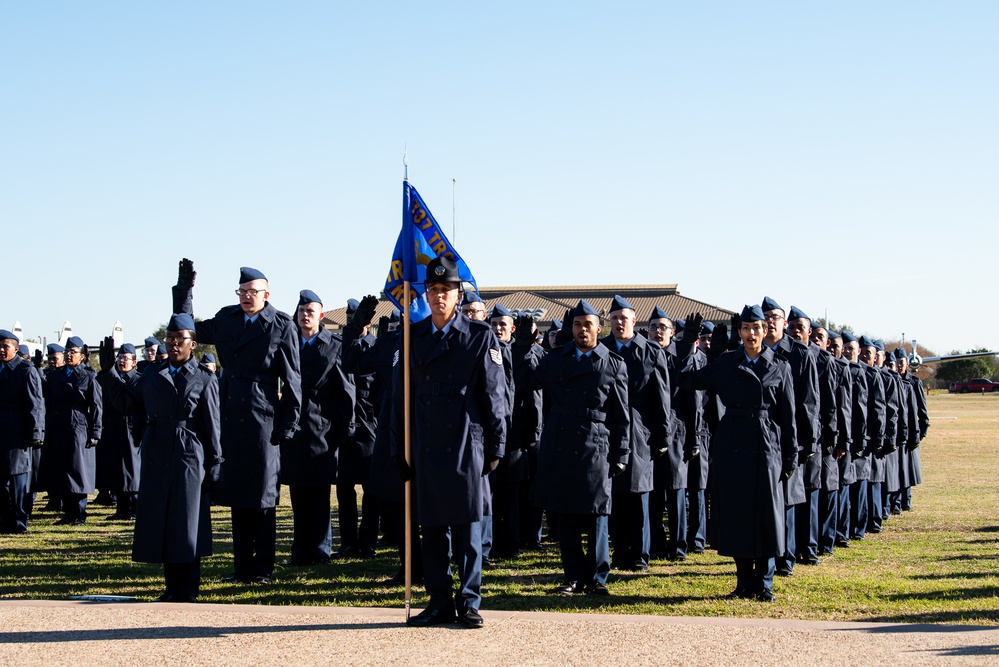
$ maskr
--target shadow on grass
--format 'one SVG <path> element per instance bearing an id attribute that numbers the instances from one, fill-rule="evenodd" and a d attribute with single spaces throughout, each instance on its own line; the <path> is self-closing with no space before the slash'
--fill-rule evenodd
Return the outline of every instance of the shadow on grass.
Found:
<path id="1" fill-rule="evenodd" d="M 219 627 L 189 626 L 172 626 L 152 628 L 132 628 L 89 630 L 73 630 L 30 632 L 0 632 L 0 643 L 45 643 L 155 639 L 188 639 L 217 638 L 225 636 L 243 634 L 325 631 L 368 629 L 394 629 L 400 627 L 402 623 L 381 623 L 366 624 L 335 624 Z"/>

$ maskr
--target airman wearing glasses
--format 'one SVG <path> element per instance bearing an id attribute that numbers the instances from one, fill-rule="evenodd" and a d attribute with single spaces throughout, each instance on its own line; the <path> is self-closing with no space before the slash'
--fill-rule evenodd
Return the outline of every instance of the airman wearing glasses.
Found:
<path id="1" fill-rule="evenodd" d="M 278 445 L 289 440 L 297 430 L 301 407 L 300 345 L 298 332 L 290 316 L 278 311 L 268 300 L 270 296 L 268 279 L 260 270 L 242 266 L 236 293 L 240 303 L 220 309 L 213 317 L 197 322 L 195 327 L 198 342 L 208 345 L 214 344 L 223 373 L 220 381 L 221 443 L 224 460 L 216 496 L 219 503 L 231 507 L 235 573 L 224 580 L 228 583 L 269 583 L 275 563 L 276 529 L 275 507 L 278 499 L 280 458 Z M 196 276 L 192 261 L 185 259 L 180 262 L 177 285 L 173 288 L 174 312 L 193 316 L 193 288 Z"/>
<path id="2" fill-rule="evenodd" d="M 461 312 L 470 319 L 480 321 L 485 321 L 487 316 L 485 305 L 481 298 L 474 292 L 470 290 L 463 293 Z"/>
<path id="3" fill-rule="evenodd" d="M 796 539 L 796 506 L 809 501 L 805 493 L 804 464 L 817 454 L 818 442 L 820 398 L 818 374 L 815 360 L 805 345 L 785 334 L 787 323 L 785 310 L 771 297 L 765 297 L 761 305 L 765 320 L 766 334 L 762 343 L 774 351 L 775 358 L 788 362 L 790 366 L 796 406 L 796 444 L 798 449 L 797 464 L 790 479 L 784 481 L 786 546 L 786 551 L 776 558 L 776 575 L 781 576 L 791 576 L 798 551 Z"/>

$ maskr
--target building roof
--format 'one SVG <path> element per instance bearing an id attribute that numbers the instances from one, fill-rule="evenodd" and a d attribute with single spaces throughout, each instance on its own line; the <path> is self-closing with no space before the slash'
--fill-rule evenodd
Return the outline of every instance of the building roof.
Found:
<path id="1" fill-rule="evenodd" d="M 639 326 L 645 326 L 654 306 L 658 305 L 673 317 L 685 318 L 689 313 L 698 311 L 706 321 L 728 323 L 734 312 L 681 295 L 676 284 L 657 285 L 561 286 L 481 287 L 479 293 L 489 310 L 497 303 L 502 303 L 508 310 L 519 312 L 529 312 L 534 315 L 540 326 L 548 326 L 553 318 L 563 319 L 565 310 L 574 308 L 580 299 L 586 299 L 602 316 L 606 316 L 614 295 L 621 295 L 635 307 Z M 340 329 L 345 325 L 345 306 L 325 313 L 324 324 L 328 328 Z M 394 306 L 382 296 L 374 317 L 375 324 L 380 317 L 389 315 Z"/>

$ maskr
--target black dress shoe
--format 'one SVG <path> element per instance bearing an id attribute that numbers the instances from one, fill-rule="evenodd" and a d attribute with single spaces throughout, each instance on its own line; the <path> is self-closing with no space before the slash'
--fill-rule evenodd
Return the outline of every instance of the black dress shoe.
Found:
<path id="1" fill-rule="evenodd" d="M 252 579 L 252 583 L 257 584 L 265 585 L 271 583 L 271 576 L 264 576 L 260 575 L 262 576 L 257 576 Z"/>
<path id="2" fill-rule="evenodd" d="M 482 617 L 476 609 L 469 608 L 464 610 L 458 614 L 458 624 L 463 627 L 475 629 L 483 627 L 484 621 Z"/>
<path id="3" fill-rule="evenodd" d="M 838 538 L 835 541 L 835 546 L 842 548 L 849 548 L 850 544 L 846 539 Z"/>
<path id="4" fill-rule="evenodd" d="M 737 588 L 726 596 L 727 599 L 747 599 L 753 597 L 753 594 L 746 588 Z"/>
<path id="5" fill-rule="evenodd" d="M 332 553 L 332 557 L 338 558 L 342 558 L 349 557 L 355 555 L 355 550 L 353 545 L 346 545 L 341 547 Z"/>
<path id="6" fill-rule="evenodd" d="M 247 584 L 252 582 L 253 578 L 241 577 L 235 575 L 231 575 L 221 579 L 221 583 L 230 584 Z"/>
<path id="7" fill-rule="evenodd" d="M 781 567 L 775 569 L 775 576 L 789 577 L 793 576 L 793 571 L 788 568 Z"/>
<path id="8" fill-rule="evenodd" d="M 634 562 L 634 564 L 629 568 L 631 571 L 642 572 L 647 571 L 649 566 L 643 560 L 639 559 Z"/>
<path id="9" fill-rule="evenodd" d="M 72 523 L 74 519 L 72 517 L 64 516 L 54 521 L 52 525 L 67 525 Z"/>
<path id="10" fill-rule="evenodd" d="M 775 595 L 769 590 L 765 589 L 755 594 L 755 598 L 759 601 L 764 602 L 775 602 Z"/>
<path id="11" fill-rule="evenodd" d="M 81 516 L 72 520 L 71 523 L 72 526 L 82 526 L 86 524 L 86 516 Z"/>
<path id="12" fill-rule="evenodd" d="M 882 532 L 882 529 L 878 527 L 874 527 L 876 528 L 869 528 L 867 531 L 868 533 L 879 534 Z"/>
<path id="13" fill-rule="evenodd" d="M 686 562 L 686 554 L 684 553 L 678 552 L 670 556 L 668 560 L 675 562 Z"/>
<path id="14" fill-rule="evenodd" d="M 175 597 L 173 594 L 165 593 L 160 596 L 153 601 L 156 602 L 175 602 Z"/>
<path id="15" fill-rule="evenodd" d="M 704 553 L 704 548 L 702 547 L 696 546 L 691 549 L 691 553 L 695 554 L 699 554 L 699 555 Z"/>
<path id="16" fill-rule="evenodd" d="M 824 548 L 819 551 L 819 556 L 825 556 L 830 557 L 834 554 L 833 553 L 831 549 Z"/>
<path id="17" fill-rule="evenodd" d="M 583 587 L 577 582 L 566 582 L 555 587 L 552 592 L 556 594 L 567 595 L 571 595 L 583 592 Z"/>
<path id="18" fill-rule="evenodd" d="M 598 582 L 594 582 L 588 586 L 585 592 L 592 595 L 601 596 L 610 596 L 611 594 L 606 585 L 602 583 Z"/>
<path id="19" fill-rule="evenodd" d="M 451 623 L 455 622 L 456 616 L 453 610 L 447 609 L 427 608 L 415 616 L 408 619 L 407 624 L 411 626 L 426 627 Z"/>
<path id="20" fill-rule="evenodd" d="M 812 566 L 820 564 L 820 559 L 816 556 L 809 555 L 802 560 L 802 564 L 806 565 L 810 565 Z"/>

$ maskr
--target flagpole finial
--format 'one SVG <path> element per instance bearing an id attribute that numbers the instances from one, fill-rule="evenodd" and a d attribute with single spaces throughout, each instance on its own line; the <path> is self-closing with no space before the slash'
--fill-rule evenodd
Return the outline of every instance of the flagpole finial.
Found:
<path id="1" fill-rule="evenodd" d="M 404 172 L 404 181 L 408 181 L 408 175 L 407 152 L 407 148 L 405 143 L 404 146 L 403 162 Z"/>

